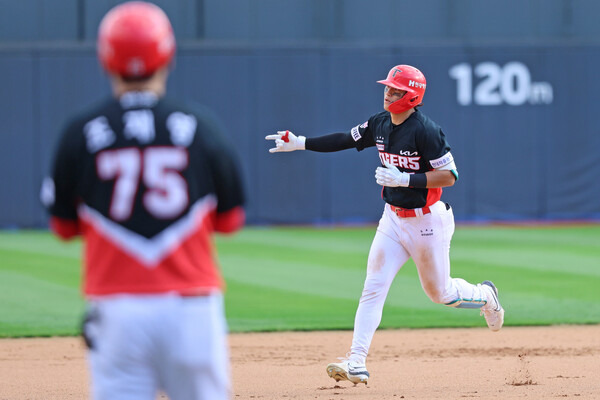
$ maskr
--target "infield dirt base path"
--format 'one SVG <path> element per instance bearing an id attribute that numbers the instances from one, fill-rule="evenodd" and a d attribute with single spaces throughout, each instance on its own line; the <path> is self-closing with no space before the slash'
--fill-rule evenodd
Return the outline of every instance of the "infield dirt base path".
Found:
<path id="1" fill-rule="evenodd" d="M 506 327 L 496 334 L 485 329 L 383 330 L 376 333 L 367 364 L 371 377 L 368 386 L 335 381 L 328 377 L 325 370 L 326 364 L 345 354 L 349 347 L 352 333 L 348 331 L 233 334 L 230 338 L 233 374 L 233 399 L 285 400 L 290 399 L 364 400 L 379 399 L 552 399 L 557 398 L 600 399 L 600 325 L 520 328 Z M 46 339 L 0 339 L 0 400 L 43 399 L 87 399 L 89 380 L 83 345 L 79 338 L 50 338 Z"/>

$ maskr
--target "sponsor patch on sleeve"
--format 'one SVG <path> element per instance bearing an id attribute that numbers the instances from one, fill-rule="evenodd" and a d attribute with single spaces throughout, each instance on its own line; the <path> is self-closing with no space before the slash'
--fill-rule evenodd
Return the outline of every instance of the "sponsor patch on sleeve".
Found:
<path id="1" fill-rule="evenodd" d="M 431 166 L 435 169 L 437 169 L 449 164 L 453 162 L 453 158 L 452 154 L 449 152 L 443 156 L 437 159 L 433 160 L 430 161 Z"/>
<path id="2" fill-rule="evenodd" d="M 353 127 L 351 130 L 351 134 L 354 141 L 358 141 L 362 137 L 359 130 L 360 124 L 359 126 Z"/>

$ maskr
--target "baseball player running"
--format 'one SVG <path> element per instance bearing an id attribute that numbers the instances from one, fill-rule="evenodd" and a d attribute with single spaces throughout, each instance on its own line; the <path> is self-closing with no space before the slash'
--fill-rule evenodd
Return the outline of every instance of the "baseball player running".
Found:
<path id="1" fill-rule="evenodd" d="M 294 135 L 291 131 L 280 131 L 275 135 L 267 135 L 266 140 L 275 140 L 275 147 L 270 149 L 270 153 L 303 150 L 331 152 L 354 148 L 359 151 L 376 146 L 381 164 L 375 171 L 376 182 L 383 187 L 382 195 L 385 205 L 368 257 L 366 278 L 355 318 L 353 338 L 350 351 L 340 362 L 327 365 L 327 374 L 336 381 L 348 380 L 354 383 L 367 383 L 370 375 L 366 368 L 366 359 L 373 336 L 381 320 L 384 303 L 393 279 L 406 261 L 412 257 L 416 265 L 422 288 L 433 302 L 456 308 L 480 308 L 491 331 L 498 331 L 503 326 L 504 312 L 498 299 L 498 290 L 490 280 L 474 285 L 460 278 L 451 278 L 449 254 L 450 242 L 455 228 L 453 213 L 449 204 L 441 201 L 442 188 L 452 186 L 458 178 L 457 168 L 444 134 L 439 126 L 419 110 L 426 88 L 425 76 L 416 68 L 408 65 L 397 65 L 390 70 L 386 79 L 377 82 L 384 85 L 383 111 L 370 117 L 367 121 L 344 133 L 336 133 L 314 138 Z"/>
<path id="2" fill-rule="evenodd" d="M 164 97 L 169 68 L 176 46 L 172 28 L 166 15 L 157 5 L 141 2 L 128 2 L 117 6 L 107 13 L 100 24 L 98 40 L 98 56 L 110 79 L 114 96 L 73 118 L 64 130 L 55 155 L 51 178 L 44 180 L 42 199 L 51 214 L 50 226 L 64 240 L 80 234 L 85 238 L 83 290 L 89 305 L 82 332 L 87 343 L 94 399 L 155 400 L 158 391 L 165 391 L 171 400 L 223 400 L 230 397 L 229 363 L 222 293 L 223 282 L 216 263 L 211 237 L 213 232 L 231 233 L 244 225 L 244 198 L 237 160 L 211 112 L 200 107 L 179 104 Z"/>

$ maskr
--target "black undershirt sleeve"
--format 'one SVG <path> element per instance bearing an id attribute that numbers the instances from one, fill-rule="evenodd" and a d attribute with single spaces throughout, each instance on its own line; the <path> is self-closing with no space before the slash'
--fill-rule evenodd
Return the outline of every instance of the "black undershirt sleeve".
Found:
<path id="1" fill-rule="evenodd" d="M 334 152 L 349 149 L 355 147 L 355 143 L 350 133 L 333 133 L 327 135 L 311 138 L 306 138 L 305 147 L 308 150 L 319 152 Z"/>

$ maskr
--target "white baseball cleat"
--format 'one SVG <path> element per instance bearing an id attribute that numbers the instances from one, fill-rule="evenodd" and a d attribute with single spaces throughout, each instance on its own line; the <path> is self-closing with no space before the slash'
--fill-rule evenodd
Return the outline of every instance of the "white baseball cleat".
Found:
<path id="1" fill-rule="evenodd" d="M 343 380 L 348 380 L 355 384 L 362 383 L 366 385 L 370 376 L 366 368 L 365 364 L 359 364 L 346 359 L 345 359 L 338 363 L 331 363 L 327 365 L 327 372 L 330 377 L 336 380 L 336 382 Z"/>
<path id="2" fill-rule="evenodd" d="M 498 298 L 498 291 L 495 285 L 490 281 L 486 281 L 481 282 L 481 286 L 485 286 L 489 287 L 494 303 L 489 302 L 486 306 L 482 307 L 480 314 L 484 316 L 489 329 L 495 332 L 500 330 L 502 328 L 504 320 L 504 310 L 501 305 Z"/>

